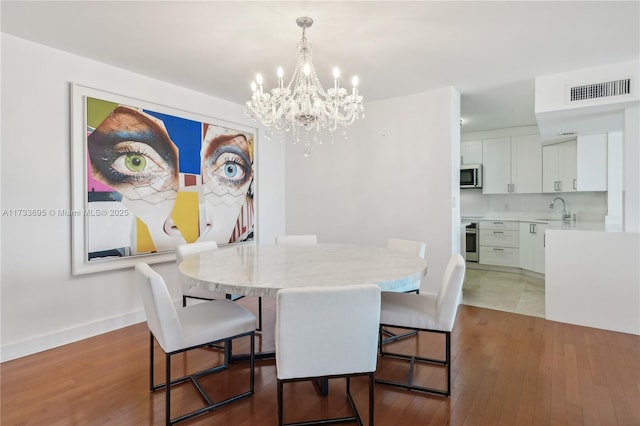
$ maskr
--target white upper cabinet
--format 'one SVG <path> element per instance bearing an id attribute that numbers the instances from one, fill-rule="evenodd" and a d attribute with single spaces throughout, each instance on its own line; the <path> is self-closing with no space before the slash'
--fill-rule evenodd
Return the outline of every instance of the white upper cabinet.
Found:
<path id="1" fill-rule="evenodd" d="M 483 194 L 530 193 L 540 193 L 542 189 L 542 153 L 540 137 L 536 135 L 506 137 L 483 140 Z"/>
<path id="2" fill-rule="evenodd" d="M 511 148 L 512 168 L 511 172 L 512 192 L 517 193 L 540 193 L 542 190 L 542 147 L 539 135 L 529 135 L 525 136 L 515 136 L 511 138 Z"/>
<path id="3" fill-rule="evenodd" d="M 550 145 L 543 146 L 543 192 L 607 191 L 607 133 L 598 135 L 580 136 L 576 140 Z"/>
<path id="4" fill-rule="evenodd" d="M 605 191 L 609 188 L 607 184 L 608 172 L 607 166 L 608 161 L 607 134 L 597 134 L 599 135 L 579 136 L 577 142 L 577 191 Z"/>
<path id="5" fill-rule="evenodd" d="M 482 164 L 483 162 L 483 140 L 473 140 L 471 141 L 465 141 L 461 142 L 461 165 Z"/>
<path id="6" fill-rule="evenodd" d="M 503 194 L 510 193 L 511 185 L 511 137 L 503 137 L 501 138 L 487 139 L 483 140 L 483 193 L 488 194 Z"/>
<path id="7" fill-rule="evenodd" d="M 577 190 L 577 142 L 575 140 L 551 145 L 547 145 L 543 147 L 543 192 L 572 192 Z"/>

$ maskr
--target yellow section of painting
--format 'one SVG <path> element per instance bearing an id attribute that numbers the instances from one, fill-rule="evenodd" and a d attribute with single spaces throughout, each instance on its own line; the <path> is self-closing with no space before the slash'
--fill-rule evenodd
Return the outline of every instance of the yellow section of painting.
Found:
<path id="1" fill-rule="evenodd" d="M 179 191 L 177 195 L 172 214 L 173 221 L 187 243 L 195 242 L 199 236 L 199 196 L 198 192 L 189 192 Z"/>
<path id="2" fill-rule="evenodd" d="M 157 251 L 149 230 L 147 226 L 143 221 L 136 217 L 136 249 L 137 253 L 152 253 Z"/>

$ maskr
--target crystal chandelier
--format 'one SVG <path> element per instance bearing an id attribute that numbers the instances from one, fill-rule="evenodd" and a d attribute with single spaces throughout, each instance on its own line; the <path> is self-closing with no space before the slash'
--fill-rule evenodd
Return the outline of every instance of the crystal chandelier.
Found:
<path id="1" fill-rule="evenodd" d="M 282 67 L 277 70 L 278 86 L 269 92 L 263 89 L 263 77 L 259 73 L 251 84 L 252 93 L 251 100 L 247 101 L 245 113 L 254 120 L 258 120 L 262 125 L 279 130 L 291 131 L 294 144 L 304 140 L 305 148 L 305 156 L 309 156 L 311 141 L 321 143 L 319 134 L 322 129 L 327 129 L 332 133 L 341 125 L 344 129 L 358 118 L 364 116 L 363 97 L 358 95 L 358 76 L 353 76 L 351 94 L 339 85 L 340 72 L 338 68 L 333 69 L 334 85 L 326 91 L 322 88 L 312 64 L 311 45 L 305 37 L 305 30 L 314 23 L 310 17 L 301 17 L 296 20 L 297 25 L 302 28 L 302 40 L 299 46 L 299 56 L 293 75 L 288 85 L 284 86 L 283 78 L 284 74 Z M 267 139 L 271 138 L 271 129 L 267 133 Z"/>

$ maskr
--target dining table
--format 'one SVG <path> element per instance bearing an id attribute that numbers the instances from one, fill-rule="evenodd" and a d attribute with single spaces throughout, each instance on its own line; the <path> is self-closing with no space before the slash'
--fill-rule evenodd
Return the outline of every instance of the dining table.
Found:
<path id="1" fill-rule="evenodd" d="M 382 247 L 348 244 L 319 243 L 310 245 L 233 245 L 187 257 L 179 264 L 180 278 L 188 287 L 201 287 L 209 290 L 247 296 L 264 297 L 275 296 L 279 289 L 297 287 L 322 287 L 361 284 L 377 284 L 382 291 L 394 291 L 418 279 L 422 279 L 427 270 L 426 261 L 422 258 Z"/>
<path id="2" fill-rule="evenodd" d="M 427 262 L 420 257 L 382 247 L 350 244 L 319 243 L 310 245 L 232 245 L 186 257 L 178 266 L 181 281 L 189 287 L 200 287 L 212 291 L 238 295 L 260 297 L 275 297 L 278 291 L 285 288 L 300 287 L 321 287 L 363 284 L 377 284 L 382 291 L 394 291 L 418 279 L 422 279 L 427 272 Z M 230 361 L 247 360 L 248 354 L 232 354 L 230 347 L 228 354 Z M 256 359 L 268 359 L 275 357 L 275 351 L 256 353 Z M 321 387 L 321 392 L 326 395 L 327 387 L 326 382 Z"/>

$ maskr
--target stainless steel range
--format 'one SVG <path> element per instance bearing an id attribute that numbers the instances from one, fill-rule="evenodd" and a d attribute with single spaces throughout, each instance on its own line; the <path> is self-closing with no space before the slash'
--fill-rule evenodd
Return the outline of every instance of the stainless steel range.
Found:
<path id="1" fill-rule="evenodd" d="M 479 226 L 478 222 L 473 222 L 466 226 L 466 248 L 465 257 L 466 261 L 473 262 L 479 262 Z"/>

